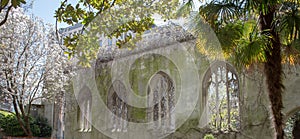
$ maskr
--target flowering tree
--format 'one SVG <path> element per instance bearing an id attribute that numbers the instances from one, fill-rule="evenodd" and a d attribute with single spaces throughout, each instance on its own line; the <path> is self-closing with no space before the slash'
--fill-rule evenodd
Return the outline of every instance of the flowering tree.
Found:
<path id="1" fill-rule="evenodd" d="M 24 0 L 1 0 L 0 7 L 0 13 L 5 15 L 6 16 L 1 16 L 0 19 L 0 26 L 2 26 L 7 20 L 9 16 L 10 11 L 14 8 L 20 7 L 25 4 L 26 4 L 26 1 Z"/>
<path id="2" fill-rule="evenodd" d="M 9 98 L 13 105 L 14 110 L 19 123 L 26 135 L 32 136 L 32 132 L 30 128 L 30 118 L 31 104 L 39 102 L 44 98 L 48 98 L 52 95 L 49 93 L 56 89 L 59 92 L 63 91 L 64 80 L 67 79 L 64 73 L 64 63 L 67 59 L 62 55 L 60 47 L 57 45 L 53 31 L 50 26 L 46 25 L 36 17 L 25 15 L 20 8 L 12 10 L 5 24 L 0 27 L 0 54 L 1 58 L 0 65 L 0 88 Z M 6 15 L 0 15 L 1 17 Z"/>

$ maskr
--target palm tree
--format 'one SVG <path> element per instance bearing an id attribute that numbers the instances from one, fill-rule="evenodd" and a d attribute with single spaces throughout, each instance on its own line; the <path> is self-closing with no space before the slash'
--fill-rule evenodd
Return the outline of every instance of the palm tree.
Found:
<path id="1" fill-rule="evenodd" d="M 296 49 L 300 47 L 296 45 L 299 40 L 300 18 L 298 6 L 300 5 L 297 1 L 281 0 L 214 0 L 204 3 L 199 9 L 199 15 L 208 23 L 209 23 L 216 33 L 221 43 L 222 49 L 227 53 L 234 53 L 236 63 L 241 66 L 258 62 L 263 63 L 266 80 L 273 119 L 277 139 L 284 139 L 283 122 L 283 115 L 281 111 L 283 107 L 282 99 L 282 95 L 284 88 L 282 80 L 283 71 L 282 64 L 283 60 L 282 57 L 282 53 L 287 53 L 285 55 L 290 62 L 295 63 L 296 57 L 300 52 Z M 228 27 L 235 31 L 224 40 L 221 36 Z M 189 0 L 186 5 L 190 6 L 193 0 Z M 252 25 L 252 30 L 247 29 L 247 25 Z M 238 24 L 243 24 L 243 26 L 239 26 Z M 256 20 L 258 22 L 252 22 Z"/>

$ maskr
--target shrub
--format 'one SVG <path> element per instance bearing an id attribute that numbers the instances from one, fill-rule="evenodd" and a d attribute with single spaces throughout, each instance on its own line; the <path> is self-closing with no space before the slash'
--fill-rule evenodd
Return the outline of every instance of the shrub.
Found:
<path id="1" fill-rule="evenodd" d="M 7 115 L 3 117 L 2 118 L 0 121 L 1 121 L 0 125 L 1 123 L 1 128 L 2 128 L 4 133 L 9 136 L 23 136 L 25 135 L 21 127 L 20 127 L 18 122 L 16 116 L 12 115 Z"/>
<path id="2" fill-rule="evenodd" d="M 44 117 L 38 116 L 35 121 L 34 125 L 35 125 L 39 128 L 40 132 L 38 136 L 37 134 L 36 136 L 41 137 L 50 137 L 52 132 L 52 130 L 51 126 L 48 125 L 48 120 Z"/>
<path id="3" fill-rule="evenodd" d="M 3 130 L 4 133 L 8 136 L 26 136 L 26 135 L 20 126 L 16 116 L 12 114 L 4 116 L 5 115 L 0 115 L 0 125 Z M 42 137 L 49 137 L 51 136 L 52 128 L 48 125 L 47 120 L 47 119 L 43 117 L 39 117 L 36 119 L 30 117 L 30 125 L 33 136 Z"/>
<path id="4" fill-rule="evenodd" d="M 215 137 L 211 134 L 206 134 L 204 137 L 204 139 L 215 139 Z"/>

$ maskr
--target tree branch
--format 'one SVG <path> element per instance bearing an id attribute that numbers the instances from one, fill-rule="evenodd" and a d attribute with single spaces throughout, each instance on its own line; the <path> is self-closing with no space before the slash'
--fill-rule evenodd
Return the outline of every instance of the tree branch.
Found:
<path id="1" fill-rule="evenodd" d="M 6 12 L 6 14 L 4 18 L 0 23 L 0 27 L 1 26 L 6 22 L 10 11 L 12 7 L 12 6 L 13 5 L 9 6 Z"/>

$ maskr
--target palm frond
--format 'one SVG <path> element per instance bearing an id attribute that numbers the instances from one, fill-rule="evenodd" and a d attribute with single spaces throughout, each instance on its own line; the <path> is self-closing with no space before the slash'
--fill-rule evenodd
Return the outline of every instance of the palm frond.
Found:
<path id="1" fill-rule="evenodd" d="M 222 24 L 223 22 L 226 23 L 234 21 L 238 17 L 241 15 L 241 9 L 239 6 L 232 2 L 228 3 L 222 2 L 217 2 L 213 1 L 203 6 L 200 6 L 199 11 L 200 14 L 205 20 L 207 22 L 215 29 L 219 26 L 216 25 L 220 23 L 216 23 L 219 22 Z"/>
<path id="2" fill-rule="evenodd" d="M 300 40 L 298 39 L 295 40 L 294 39 L 290 45 L 283 45 L 283 49 L 282 60 L 283 63 L 290 65 L 300 64 Z"/>
<path id="3" fill-rule="evenodd" d="M 217 32 L 217 36 L 221 44 L 222 49 L 225 54 L 230 55 L 230 54 L 236 46 L 236 41 L 243 37 L 243 32 L 244 28 L 241 22 L 239 20 L 238 22 L 232 23 L 227 24 L 223 27 Z"/>
<path id="4" fill-rule="evenodd" d="M 265 50 L 267 49 L 267 45 L 269 41 L 268 36 L 263 35 L 259 32 L 257 32 L 256 27 L 257 29 L 257 25 L 255 21 L 249 21 L 244 24 L 244 29 L 243 36 L 241 39 L 237 41 L 237 45 L 234 56 L 234 62 L 236 66 L 240 68 L 249 66 L 250 65 L 254 63 L 266 62 L 265 61 Z"/>
<path id="5" fill-rule="evenodd" d="M 300 25 L 300 12 L 297 5 L 294 3 L 288 2 L 284 2 L 286 3 L 283 3 L 279 10 L 279 16 L 276 18 L 275 23 L 277 24 L 278 28 L 278 32 L 280 32 L 281 41 L 286 45 L 289 45 L 293 40 L 298 38 L 299 37 Z"/>
<path id="6" fill-rule="evenodd" d="M 266 44 L 264 39 L 262 39 L 254 40 L 250 42 L 247 40 L 243 39 L 239 41 L 239 43 L 240 45 L 236 51 L 235 57 L 236 65 L 239 67 L 246 67 L 253 63 L 256 63 L 265 62 L 265 55 L 264 51 L 266 47 Z"/>

